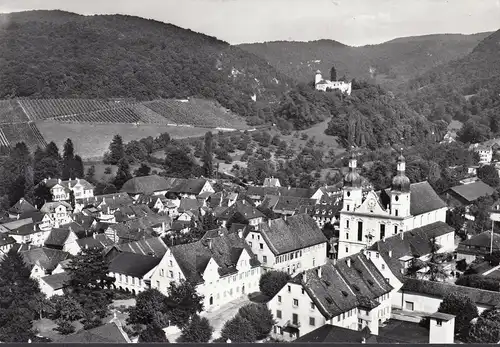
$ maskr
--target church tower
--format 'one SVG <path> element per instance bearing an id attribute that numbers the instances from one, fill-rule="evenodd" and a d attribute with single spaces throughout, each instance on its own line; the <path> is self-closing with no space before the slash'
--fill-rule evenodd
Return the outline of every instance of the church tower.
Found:
<path id="1" fill-rule="evenodd" d="M 397 175 L 393 178 L 392 182 L 391 191 L 391 204 L 390 202 L 391 215 L 397 217 L 402 217 L 404 218 L 410 216 L 410 182 L 409 178 L 405 174 L 405 157 L 401 154 L 397 160 Z"/>
<path id="2" fill-rule="evenodd" d="M 362 201 L 362 179 L 357 170 L 357 162 L 356 157 L 354 152 L 352 152 L 350 157 L 349 164 L 349 172 L 345 175 L 343 185 L 343 211 L 349 212 L 354 210 L 361 205 Z"/>
<path id="3" fill-rule="evenodd" d="M 322 75 L 320 70 L 317 70 L 315 76 L 315 85 L 319 83 L 322 79 Z"/>

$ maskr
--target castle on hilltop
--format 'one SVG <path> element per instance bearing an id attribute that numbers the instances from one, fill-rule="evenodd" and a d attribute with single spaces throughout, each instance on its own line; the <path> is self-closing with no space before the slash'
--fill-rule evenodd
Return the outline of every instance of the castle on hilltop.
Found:
<path id="1" fill-rule="evenodd" d="M 315 86 L 316 90 L 326 91 L 329 90 L 339 90 L 343 93 L 350 95 L 352 90 L 352 82 L 336 81 L 324 80 L 322 76 L 321 71 L 317 70 L 315 77 Z"/>

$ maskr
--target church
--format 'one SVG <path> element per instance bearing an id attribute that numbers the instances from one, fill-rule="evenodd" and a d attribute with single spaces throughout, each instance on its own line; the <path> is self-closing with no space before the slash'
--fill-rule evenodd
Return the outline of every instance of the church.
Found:
<path id="1" fill-rule="evenodd" d="M 324 80 L 322 76 L 321 71 L 317 70 L 315 77 L 315 89 L 318 90 L 322 91 L 333 90 L 339 90 L 343 93 L 349 95 L 351 94 L 352 88 L 352 82 L 336 81 Z"/>
<path id="2" fill-rule="evenodd" d="M 343 205 L 340 216 L 338 251 L 338 259 L 344 258 L 357 253 L 369 247 L 375 243 L 388 237 L 437 222 L 445 222 L 447 206 L 427 181 L 411 184 L 409 179 L 405 174 L 405 158 L 401 154 L 397 160 L 397 172 L 392 181 L 391 187 L 377 192 L 372 190 L 367 193 L 363 193 L 361 185 L 363 179 L 357 171 L 357 164 L 356 155 L 352 153 L 349 162 L 349 172 L 344 176 L 343 193 Z"/>

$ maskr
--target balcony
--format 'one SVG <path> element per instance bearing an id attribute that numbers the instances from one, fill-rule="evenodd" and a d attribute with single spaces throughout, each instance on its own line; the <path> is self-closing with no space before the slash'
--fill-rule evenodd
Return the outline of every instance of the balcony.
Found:
<path id="1" fill-rule="evenodd" d="M 290 320 L 289 320 L 285 323 L 284 328 L 292 328 L 299 329 L 300 327 L 300 322 L 294 322 Z"/>

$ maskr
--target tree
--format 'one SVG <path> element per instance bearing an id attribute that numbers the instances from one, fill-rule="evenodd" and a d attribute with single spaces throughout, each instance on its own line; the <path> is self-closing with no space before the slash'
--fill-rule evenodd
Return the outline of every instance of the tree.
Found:
<path id="1" fill-rule="evenodd" d="M 70 322 L 63 319 L 59 319 L 56 321 L 57 325 L 53 330 L 58 332 L 62 335 L 68 335 L 74 333 L 76 329 Z"/>
<path id="2" fill-rule="evenodd" d="M 337 74 L 336 70 L 334 66 L 333 65 L 330 71 L 330 80 L 333 81 L 337 81 Z"/>
<path id="3" fill-rule="evenodd" d="M 212 230 L 218 228 L 218 226 L 219 226 L 215 217 L 212 212 L 207 212 L 202 218 L 202 227 L 203 231 Z"/>
<path id="4" fill-rule="evenodd" d="M 197 166 L 185 151 L 175 146 L 169 145 L 165 150 L 165 154 L 164 169 L 166 175 L 170 175 L 176 177 L 180 177 L 189 178 L 196 174 L 198 166 Z"/>
<path id="5" fill-rule="evenodd" d="M 165 326 L 168 324 L 167 307 L 167 297 L 156 289 L 147 289 L 136 296 L 136 303 L 134 307 L 129 308 L 129 316 L 127 319 L 127 324 L 137 324 L 146 325 Z"/>
<path id="6" fill-rule="evenodd" d="M 117 190 L 120 190 L 125 183 L 132 178 L 132 176 L 130 172 L 130 167 L 128 161 L 124 158 L 122 158 L 118 163 L 118 169 L 115 177 L 113 181 L 113 183 Z"/>
<path id="7" fill-rule="evenodd" d="M 236 315 L 235 317 L 225 323 L 221 331 L 221 337 L 225 340 L 231 340 L 232 343 L 253 342 L 257 340 L 256 332 L 254 331 L 253 327 L 250 322 L 243 318 L 239 315 Z"/>
<path id="8" fill-rule="evenodd" d="M 189 281 L 182 280 L 178 283 L 171 281 L 168 289 L 167 304 L 169 314 L 169 318 L 172 324 L 174 324 L 182 328 L 186 326 L 194 315 L 203 311 L 203 296 L 199 295 L 196 289 Z"/>
<path id="9" fill-rule="evenodd" d="M 136 141 L 134 140 L 125 145 L 125 155 L 129 158 L 136 162 L 142 162 L 146 160 L 148 156 L 148 154 L 147 150 L 143 144 L 142 142 Z"/>
<path id="10" fill-rule="evenodd" d="M 55 143 L 54 142 L 50 142 L 46 147 L 45 152 L 45 157 L 54 159 L 55 160 L 59 162 L 61 162 L 62 159 L 60 153 L 59 154 L 59 149 Z"/>
<path id="11" fill-rule="evenodd" d="M 463 228 L 466 221 L 465 216 L 466 210 L 465 212 L 465 207 L 460 206 L 450 210 L 448 210 L 446 216 L 446 223 L 455 229 L 456 234 L 460 234 Z"/>
<path id="12" fill-rule="evenodd" d="M 53 296 L 50 300 L 53 306 L 53 312 L 51 315 L 51 319 L 57 320 L 60 319 L 64 321 L 72 322 L 80 319 L 83 317 L 83 313 L 82 308 L 79 302 L 75 300 L 71 295 L 65 295 L 61 296 L 57 295 L 58 296 Z"/>
<path id="13" fill-rule="evenodd" d="M 78 155 L 75 155 L 74 160 L 74 166 L 73 164 L 74 170 L 74 176 L 70 177 L 73 178 L 83 178 L 85 174 L 85 170 L 82 158 Z"/>
<path id="14" fill-rule="evenodd" d="M 94 182 L 96 170 L 95 167 L 95 165 L 93 165 L 89 167 L 85 176 L 85 179 L 89 182 Z"/>
<path id="15" fill-rule="evenodd" d="M 213 174 L 213 137 L 211 132 L 207 132 L 205 135 L 203 153 L 202 157 L 203 165 L 203 170 L 206 177 L 211 178 Z"/>
<path id="16" fill-rule="evenodd" d="M 169 342 L 162 328 L 157 325 L 151 324 L 152 325 L 148 325 L 144 331 L 142 331 L 139 337 L 139 343 L 159 343 L 164 342 L 162 343 L 167 343 Z"/>
<path id="17" fill-rule="evenodd" d="M 71 206 L 74 212 L 75 206 L 75 196 L 73 190 L 70 190 L 69 197 L 69 203 Z"/>
<path id="18" fill-rule="evenodd" d="M 61 166 L 60 161 L 51 157 L 45 157 L 39 161 L 36 161 L 34 165 L 34 181 L 36 185 L 44 179 L 53 178 L 57 178 L 61 177 Z"/>
<path id="19" fill-rule="evenodd" d="M 450 314 L 455 315 L 455 331 L 462 335 L 467 335 L 470 325 L 471 320 L 478 317 L 478 311 L 477 307 L 470 297 L 466 295 L 458 293 L 450 293 L 445 296 L 439 307 L 438 311 L 441 312 Z"/>
<path id="20" fill-rule="evenodd" d="M 74 161 L 75 157 L 74 152 L 74 147 L 72 141 L 68 138 L 65 143 L 63 149 L 63 155 L 62 162 L 63 166 L 62 173 L 62 178 L 63 180 L 67 180 L 73 177 L 74 178 L 75 177 L 74 168 Z"/>
<path id="21" fill-rule="evenodd" d="M 125 157 L 125 152 L 122 137 L 118 134 L 117 134 L 113 137 L 112 141 L 109 146 L 109 151 L 105 156 L 105 161 L 104 159 L 105 164 L 117 164 L 119 161 Z"/>
<path id="22" fill-rule="evenodd" d="M 498 172 L 494 165 L 484 165 L 477 169 L 477 177 L 490 186 L 496 188 L 500 183 L 500 178 L 498 174 Z"/>
<path id="23" fill-rule="evenodd" d="M 247 304 L 249 305 L 244 306 L 239 309 L 238 313 L 242 318 L 247 320 L 251 324 L 254 331 L 258 340 L 265 338 L 270 333 L 272 328 L 275 323 L 273 315 L 266 305 L 254 303 Z"/>
<path id="24" fill-rule="evenodd" d="M 500 265 L 500 251 L 494 251 L 490 254 L 488 254 L 485 256 L 485 260 L 489 262 L 491 266 L 496 266 Z"/>
<path id="25" fill-rule="evenodd" d="M 47 202 L 51 202 L 52 200 L 52 195 L 50 189 L 43 183 L 41 183 L 35 188 L 34 193 L 34 203 L 36 207 L 40 208 Z"/>
<path id="26" fill-rule="evenodd" d="M 147 165 L 143 163 L 140 167 L 136 170 L 135 175 L 137 177 L 147 176 L 150 175 L 151 171 L 151 168 Z"/>
<path id="27" fill-rule="evenodd" d="M 475 324 L 472 325 L 469 334 L 467 342 L 472 343 L 486 343 L 497 344 L 500 339 L 500 310 L 497 308 L 493 308 L 484 311 L 479 317 Z"/>
<path id="28" fill-rule="evenodd" d="M 185 326 L 180 337 L 176 342 L 189 343 L 205 343 L 209 342 L 212 336 L 214 329 L 210 324 L 207 318 L 203 317 L 203 318 L 196 314 L 195 314 L 187 326 Z"/>
<path id="29" fill-rule="evenodd" d="M 259 283 L 259 288 L 262 294 L 266 295 L 270 298 L 274 297 L 288 282 L 291 278 L 289 274 L 285 272 L 273 270 L 274 271 L 269 271 L 262 274 Z"/>

